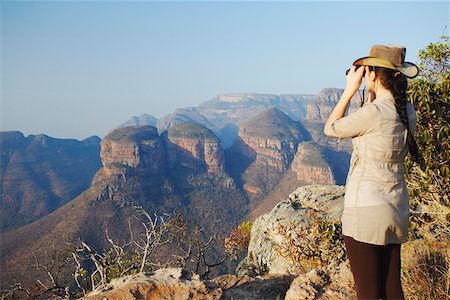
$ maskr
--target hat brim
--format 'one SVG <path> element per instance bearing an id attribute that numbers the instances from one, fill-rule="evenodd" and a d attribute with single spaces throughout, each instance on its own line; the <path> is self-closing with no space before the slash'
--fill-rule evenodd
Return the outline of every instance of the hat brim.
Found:
<path id="1" fill-rule="evenodd" d="M 408 62 L 404 62 L 402 66 L 397 66 L 393 64 L 389 61 L 381 58 L 376 57 L 372 57 L 364 57 L 357 60 L 352 65 L 359 66 L 369 66 L 382 67 L 399 71 L 401 73 L 407 77 L 412 78 L 416 77 L 419 73 L 419 68 L 415 64 Z"/>

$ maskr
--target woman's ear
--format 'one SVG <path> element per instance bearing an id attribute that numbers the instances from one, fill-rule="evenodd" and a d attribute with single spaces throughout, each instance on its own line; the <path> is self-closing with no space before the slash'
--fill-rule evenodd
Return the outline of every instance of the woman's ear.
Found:
<path id="1" fill-rule="evenodd" d="M 371 81 L 375 81 L 376 75 L 376 74 L 374 70 L 370 71 L 369 72 L 369 77 Z"/>

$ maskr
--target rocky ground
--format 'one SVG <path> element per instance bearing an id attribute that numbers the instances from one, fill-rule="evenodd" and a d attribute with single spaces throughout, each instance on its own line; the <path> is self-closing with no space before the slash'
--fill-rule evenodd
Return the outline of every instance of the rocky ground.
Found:
<path id="1" fill-rule="evenodd" d="M 339 220 L 343 205 L 344 188 L 337 186 L 304 186 L 292 193 L 287 200 L 281 202 L 269 213 L 260 217 L 254 222 L 247 256 L 238 267 L 236 274 L 226 274 L 210 280 L 202 280 L 194 273 L 174 268 L 161 269 L 151 274 L 139 274 L 115 279 L 109 284 L 89 294 L 85 299 L 235 299 L 290 299 L 350 299 L 354 297 L 353 280 L 348 261 L 344 256 L 317 259 L 314 255 L 311 259 L 302 254 L 290 252 L 286 249 L 301 232 L 311 235 L 316 234 L 309 229 L 315 227 L 314 223 L 333 224 Z M 304 249 L 300 243 L 297 248 Z"/>

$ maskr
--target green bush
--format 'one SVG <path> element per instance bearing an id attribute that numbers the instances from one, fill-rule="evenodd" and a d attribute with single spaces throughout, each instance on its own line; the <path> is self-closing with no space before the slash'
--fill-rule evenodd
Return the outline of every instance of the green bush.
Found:
<path id="1" fill-rule="evenodd" d="M 404 246 L 402 273 L 402 277 L 405 295 L 409 299 L 450 299 L 450 204 L 449 200 L 450 190 L 450 95 L 450 48 L 448 36 L 442 36 L 438 42 L 429 44 L 425 49 L 419 52 L 421 74 L 415 79 L 411 80 L 408 91 L 408 99 L 416 107 L 418 120 L 415 138 L 426 163 L 426 171 L 422 170 L 408 158 L 405 163 L 406 167 L 406 178 L 411 202 L 410 233 L 410 238 L 415 241 Z"/>
<path id="2" fill-rule="evenodd" d="M 450 221 L 449 197 L 450 193 L 450 103 L 450 53 L 449 36 L 444 36 L 436 43 L 432 43 L 419 52 L 421 75 L 411 81 L 408 91 L 408 99 L 415 107 L 417 111 L 417 129 L 415 137 L 426 164 L 426 171 L 423 171 L 408 158 L 406 162 L 406 177 L 410 194 L 412 211 L 411 226 L 413 236 L 417 237 L 427 235 L 431 238 L 450 240 L 450 230 L 448 225 Z"/>

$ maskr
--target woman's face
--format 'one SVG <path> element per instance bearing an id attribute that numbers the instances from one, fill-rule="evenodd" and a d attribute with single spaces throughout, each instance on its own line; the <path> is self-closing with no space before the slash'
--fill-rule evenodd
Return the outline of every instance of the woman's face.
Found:
<path id="1" fill-rule="evenodd" d="M 370 71 L 368 66 L 365 66 L 365 73 L 364 77 L 366 85 L 367 90 L 370 92 L 375 92 L 375 84 L 376 76 L 374 71 Z"/>

